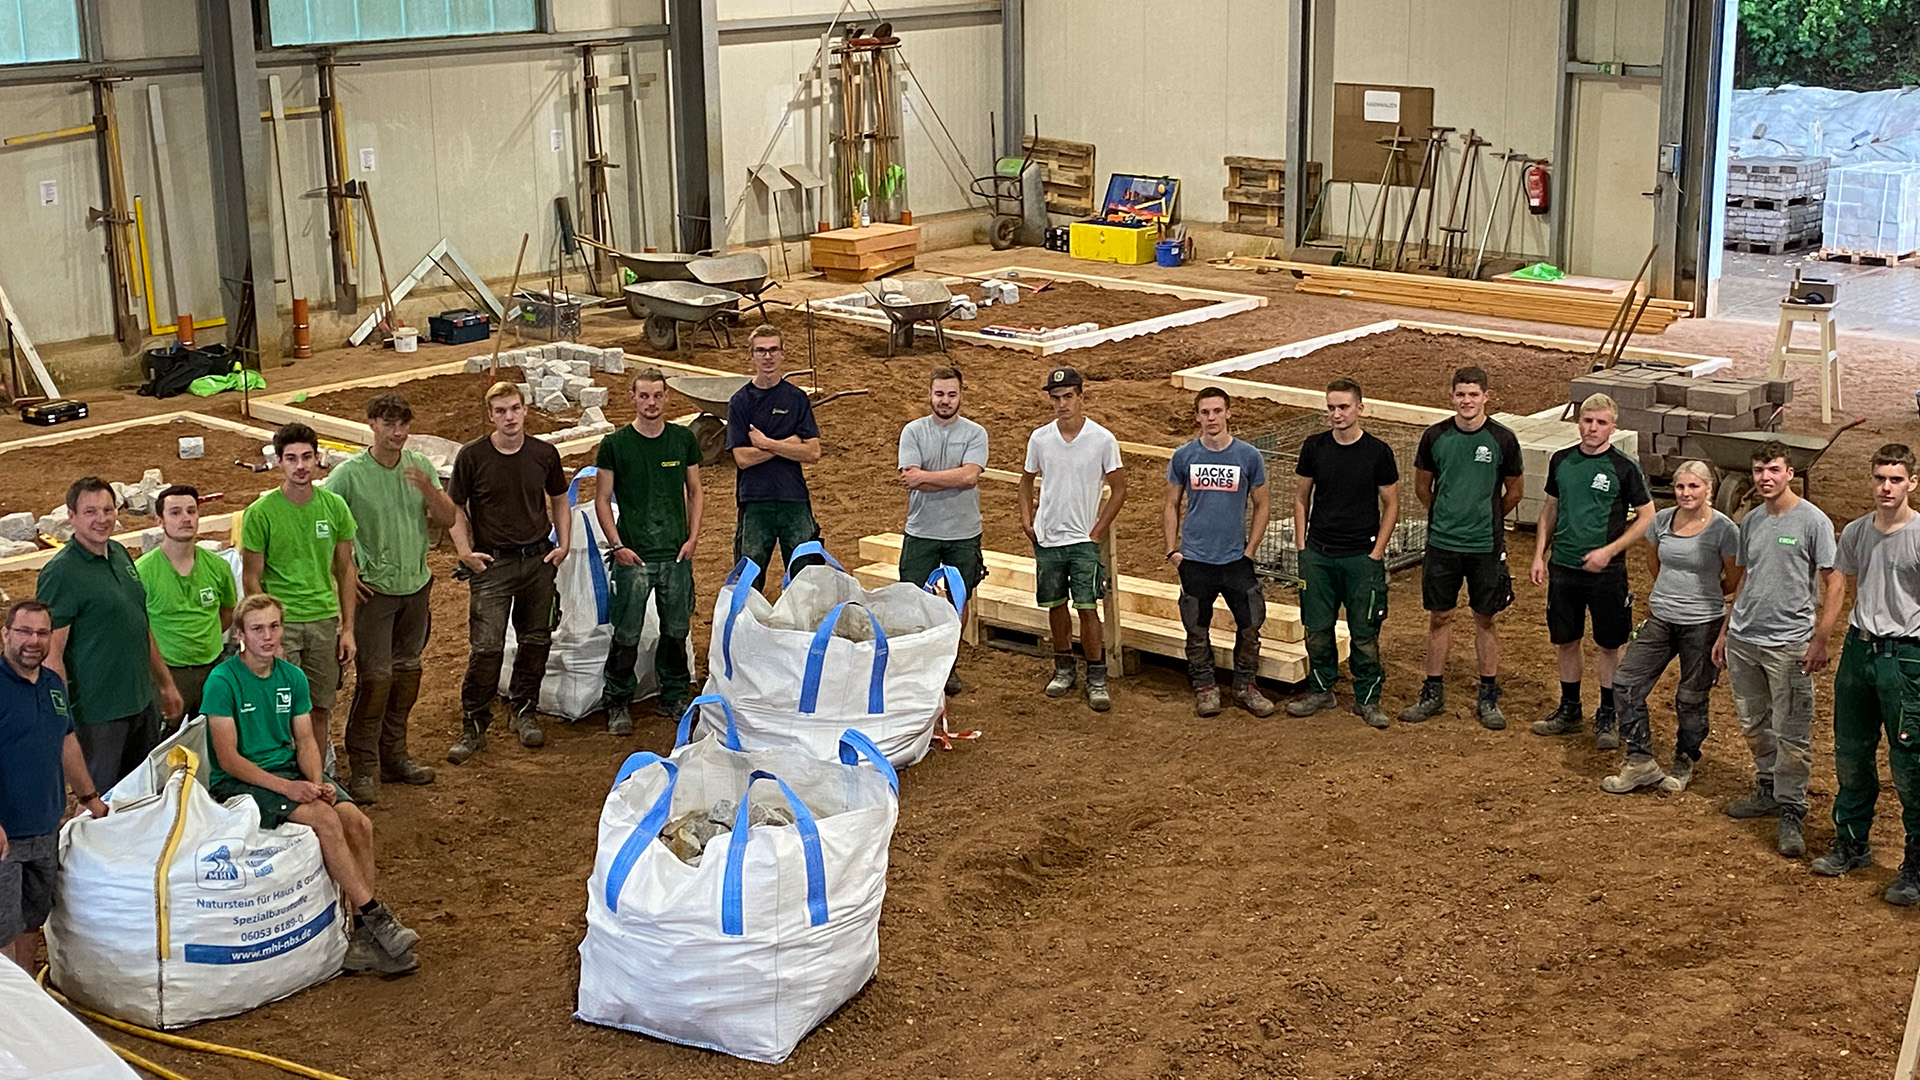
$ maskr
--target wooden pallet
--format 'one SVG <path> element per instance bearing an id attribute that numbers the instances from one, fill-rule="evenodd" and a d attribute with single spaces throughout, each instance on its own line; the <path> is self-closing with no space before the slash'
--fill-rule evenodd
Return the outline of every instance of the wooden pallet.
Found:
<path id="1" fill-rule="evenodd" d="M 1097 178 L 1095 168 L 1096 144 L 1046 137 L 1029 136 L 1023 138 L 1022 151 L 1031 151 L 1033 161 L 1040 166 L 1047 213 L 1086 219 L 1094 215 L 1096 209 L 1094 187 Z"/>
<path id="2" fill-rule="evenodd" d="M 1823 248 L 1820 252 L 1820 258 L 1827 261 L 1849 262 L 1855 265 L 1867 265 L 1891 267 L 1913 265 L 1920 262 L 1920 251 L 1897 255 L 1880 252 L 1856 252 L 1837 249 Z"/>
<path id="3" fill-rule="evenodd" d="M 1725 249 L 1738 252 L 1777 255 L 1800 250 L 1817 243 L 1817 238 L 1803 236 L 1788 241 L 1762 242 L 1747 240 L 1728 240 L 1725 244 Z"/>
<path id="4" fill-rule="evenodd" d="M 1821 196 L 1802 195 L 1794 197 L 1773 197 L 1737 196 L 1729 195 L 1725 205 L 1730 209 L 1782 210 L 1795 206 L 1815 205 L 1822 201 Z"/>
<path id="5" fill-rule="evenodd" d="M 1222 225 L 1223 231 L 1285 238 L 1283 215 L 1285 164 L 1284 160 L 1234 155 L 1223 158 L 1228 171 L 1228 183 L 1221 193 L 1227 204 L 1227 219 Z M 1308 162 L 1305 177 L 1308 203 L 1320 187 L 1321 166 L 1319 162 Z"/>

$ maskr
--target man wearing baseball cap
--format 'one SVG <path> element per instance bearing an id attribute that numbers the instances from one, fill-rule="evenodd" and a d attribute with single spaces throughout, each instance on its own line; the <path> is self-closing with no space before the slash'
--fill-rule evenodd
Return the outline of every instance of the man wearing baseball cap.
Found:
<path id="1" fill-rule="evenodd" d="M 1095 711 L 1110 709 L 1102 631 L 1096 604 L 1106 588 L 1098 537 L 1105 535 L 1119 513 L 1127 491 L 1118 441 L 1107 429 L 1084 416 L 1083 376 L 1072 367 L 1052 368 L 1043 385 L 1056 419 L 1031 433 L 1019 493 L 1023 529 L 1034 544 L 1037 604 L 1048 611 L 1056 671 L 1044 692 L 1051 697 L 1064 697 L 1075 689 L 1077 672 L 1072 652 L 1073 621 L 1067 610 L 1068 601 L 1079 616 L 1082 646 L 1087 660 L 1087 698 Z M 1036 514 L 1035 479 L 1045 476 Z M 1100 500 L 1103 483 L 1111 492 L 1103 507 Z"/>

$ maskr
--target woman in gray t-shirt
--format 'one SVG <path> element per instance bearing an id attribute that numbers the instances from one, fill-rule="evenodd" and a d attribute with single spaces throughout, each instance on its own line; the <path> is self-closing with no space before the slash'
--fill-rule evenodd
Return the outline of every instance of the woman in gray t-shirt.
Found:
<path id="1" fill-rule="evenodd" d="M 1708 733 L 1708 701 L 1719 674 L 1710 654 L 1725 618 L 1725 596 L 1736 591 L 1743 571 L 1735 563 L 1740 533 L 1732 520 L 1712 507 L 1713 469 L 1704 462 L 1689 460 L 1676 470 L 1673 478 L 1676 506 L 1658 511 L 1648 534 L 1648 563 L 1655 580 L 1649 596 L 1649 614 L 1626 649 L 1614 682 L 1626 757 L 1621 771 L 1602 780 L 1603 789 L 1616 795 L 1657 784 L 1669 791 L 1684 791 Z M 1647 695 L 1675 657 L 1680 660 L 1680 679 L 1674 703 L 1678 721 L 1678 738 L 1671 771 L 1663 771 L 1652 755 Z"/>

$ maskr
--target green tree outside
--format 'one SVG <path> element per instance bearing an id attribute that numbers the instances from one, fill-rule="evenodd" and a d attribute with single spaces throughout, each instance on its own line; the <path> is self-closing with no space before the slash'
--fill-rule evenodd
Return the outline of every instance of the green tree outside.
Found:
<path id="1" fill-rule="evenodd" d="M 1735 82 L 1739 88 L 1771 87 L 1785 83 L 1859 91 L 1879 90 L 1920 83 L 1920 0 L 1740 0 Z"/>

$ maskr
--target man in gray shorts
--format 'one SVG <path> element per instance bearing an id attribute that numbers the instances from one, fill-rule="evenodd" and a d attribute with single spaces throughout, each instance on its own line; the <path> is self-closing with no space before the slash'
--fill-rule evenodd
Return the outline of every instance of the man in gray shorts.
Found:
<path id="1" fill-rule="evenodd" d="M 1714 661 L 1728 668 L 1737 713 L 1756 765 L 1756 791 L 1725 806 L 1727 816 L 1744 819 L 1778 816 L 1777 847 L 1782 856 L 1797 858 L 1806 853 L 1802 825 L 1807 809 L 1813 698 L 1812 676 L 1828 663 L 1828 642 L 1844 599 L 1844 586 L 1835 568 L 1835 533 L 1829 517 L 1789 488 L 1793 473 L 1784 444 L 1768 440 L 1751 453 L 1753 482 L 1764 503 L 1743 518 L 1737 563 L 1746 569 L 1729 620 L 1712 649 Z M 1815 601 L 1822 590 L 1824 594 L 1816 620 Z"/>
<path id="2" fill-rule="evenodd" d="M 1914 454 L 1905 444 L 1888 444 L 1878 449 L 1871 462 L 1874 512 L 1850 522 L 1841 533 L 1834 568 L 1854 585 L 1855 600 L 1835 681 L 1834 734 L 1838 790 L 1832 810 L 1837 839 L 1830 853 L 1811 862 L 1814 873 L 1834 877 L 1872 864 L 1868 839 L 1879 791 L 1878 746 L 1885 731 L 1890 769 L 1902 809 L 1906 851 L 1897 876 L 1883 894 L 1887 902 L 1904 907 L 1920 903 L 1920 691 L 1908 673 L 1920 664 L 1920 516 L 1909 502 L 1917 485 Z"/>
<path id="3" fill-rule="evenodd" d="M 24 969 L 32 971 L 39 947 L 39 930 L 52 909 L 58 860 L 58 830 L 66 808 L 66 787 L 70 785 L 80 805 L 96 818 L 109 813 L 90 779 L 70 715 L 64 679 L 43 665 L 54 632 L 51 612 L 44 603 L 23 599 L 7 609 L 0 631 L 0 951 Z"/>

